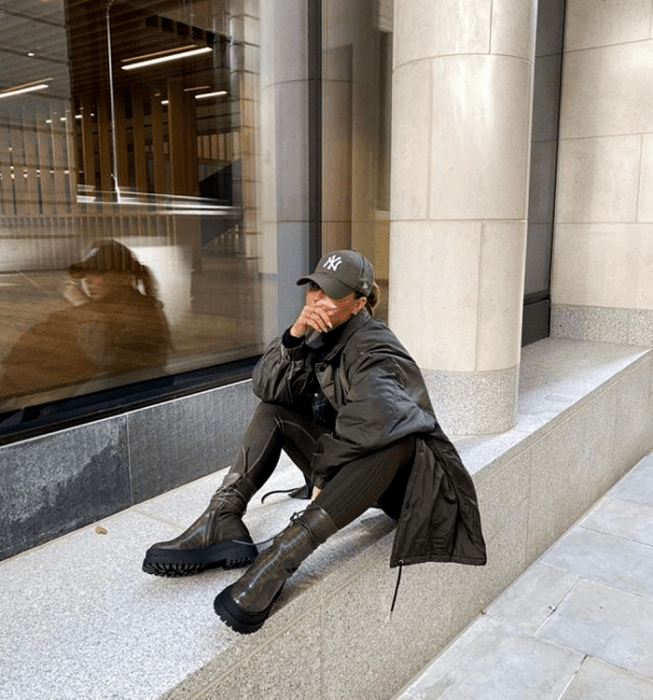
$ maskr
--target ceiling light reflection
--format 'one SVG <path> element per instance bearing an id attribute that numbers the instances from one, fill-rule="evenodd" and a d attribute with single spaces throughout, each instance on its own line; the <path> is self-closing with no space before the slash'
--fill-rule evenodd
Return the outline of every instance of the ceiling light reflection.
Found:
<path id="1" fill-rule="evenodd" d="M 121 66 L 122 70 L 130 70 L 138 68 L 145 67 L 166 62 L 194 56 L 213 51 L 211 47 L 206 46 L 206 47 L 197 48 L 171 55 L 161 56 L 157 58 L 153 58 Z"/>
<path id="2" fill-rule="evenodd" d="M 195 95 L 196 99 L 201 99 L 213 97 L 223 96 L 229 94 L 224 90 L 220 90 L 222 91 L 217 91 L 206 93 L 199 94 Z"/>
<path id="3" fill-rule="evenodd" d="M 41 83 L 39 84 L 35 84 L 24 86 L 20 86 L 16 88 L 0 92 L 0 99 L 21 94 L 29 92 L 36 91 L 48 88 L 50 86 L 46 83 Z"/>

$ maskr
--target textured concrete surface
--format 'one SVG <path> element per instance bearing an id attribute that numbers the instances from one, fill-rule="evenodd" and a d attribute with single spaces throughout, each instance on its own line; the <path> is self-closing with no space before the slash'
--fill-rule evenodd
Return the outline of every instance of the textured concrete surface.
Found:
<path id="1" fill-rule="evenodd" d="M 586 631 L 595 645 L 588 651 L 576 647 L 584 617 L 606 588 L 616 593 L 604 597 L 608 619 L 650 594 L 651 566 L 640 558 L 649 552 L 650 473 L 640 467 L 612 492 L 618 498 L 604 511 L 594 511 L 580 533 L 569 534 L 511 587 L 516 578 L 651 448 L 650 350 L 568 341 L 546 341 L 525 351 L 518 425 L 506 435 L 456 442 L 476 481 L 489 556 L 487 567 L 428 564 L 404 568 L 395 614 L 388 615 L 398 573 L 388 567 L 394 522 L 374 509 L 337 534 L 310 556 L 285 588 L 267 624 L 255 635 L 241 636 L 228 629 L 212 612 L 214 595 L 238 577 L 238 571 L 215 570 L 187 579 L 161 579 L 141 573 L 142 556 L 151 543 L 176 536 L 203 510 L 223 475 L 218 472 L 110 516 L 0 563 L 0 698 L 14 700 L 54 699 L 187 700 L 259 700 L 382 700 L 392 697 L 485 610 L 492 610 L 471 633 L 475 653 L 459 649 L 455 668 L 471 669 L 483 650 L 517 654 L 505 661 L 516 683 L 513 698 L 530 698 L 528 687 L 564 689 L 575 669 L 573 692 L 594 687 L 593 667 L 581 663 L 587 652 L 596 661 L 597 673 L 610 674 L 619 665 L 619 683 L 636 697 L 651 657 L 636 652 L 652 620 L 646 604 L 639 616 L 630 614 L 625 652 L 601 626 Z M 263 504 L 255 497 L 246 515 L 254 540 L 262 541 L 279 532 L 304 504 L 277 494 Z M 427 682 L 446 698 L 472 698 L 473 674 L 454 671 Z M 286 459 L 264 490 L 302 485 L 303 477 Z M 502 660 L 486 661 L 483 690 L 502 685 Z M 555 624 L 550 612 L 567 606 L 574 624 Z M 542 659 L 535 664 L 520 662 L 542 646 Z M 599 567 L 590 553 L 601 551 L 609 561 Z M 631 668 L 614 663 L 619 655 L 634 659 Z M 213 448 L 209 442 L 203 467 L 208 470 Z M 531 669 L 542 667 L 542 675 L 532 682 Z M 510 613 L 510 594 L 516 599 L 517 613 Z"/>
<path id="2" fill-rule="evenodd" d="M 219 591 L 237 578 L 239 572 L 218 570 L 185 579 L 160 579 L 141 572 L 142 558 L 149 544 L 175 536 L 201 512 L 216 487 L 221 483 L 221 472 L 98 522 L 107 533 L 99 534 L 93 524 L 0 564 L 0 696 L 9 700 L 44 698 L 80 700 L 84 698 L 108 699 L 157 698 L 181 682 L 202 682 L 201 670 L 219 655 L 227 665 L 237 659 L 237 634 L 228 632 L 212 611 L 212 600 Z M 252 509 L 252 535 L 256 538 L 268 537 L 283 527 L 291 513 L 302 508 L 306 503 L 279 495 Z M 270 489 L 302 485 L 303 479 L 290 463 L 285 464 L 270 483 Z"/>
<path id="3" fill-rule="evenodd" d="M 643 700 L 653 697 L 653 455 L 649 454 L 489 607 L 393 700 L 597 700 Z"/>

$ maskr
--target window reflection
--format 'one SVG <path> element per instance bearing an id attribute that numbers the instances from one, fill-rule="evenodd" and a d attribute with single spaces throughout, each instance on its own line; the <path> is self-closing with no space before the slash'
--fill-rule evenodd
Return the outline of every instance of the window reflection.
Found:
<path id="1" fill-rule="evenodd" d="M 360 251 L 374 264 L 376 279 L 382 291 L 380 306 L 376 309 L 377 318 L 387 319 L 388 305 L 390 202 L 390 146 L 392 59 L 392 28 L 393 0 L 325 0 L 322 4 L 322 92 L 323 114 L 322 231 L 323 251 L 352 247 Z"/>
<path id="2" fill-rule="evenodd" d="M 5 331 L 0 339 L 0 357 L 5 376 L 0 381 L 0 409 L 37 403 L 154 376 L 190 370 L 257 354 L 262 348 L 261 297 L 256 248 L 256 205 L 254 193 L 255 163 L 256 96 L 249 77 L 255 64 L 256 38 L 248 37 L 232 0 L 113 0 L 107 4 L 88 0 L 0 0 L 0 42 L 3 64 L 0 87 L 0 321 Z M 72 305 L 67 268 L 99 240 L 124 245 L 140 266 L 146 266 L 158 283 L 157 306 L 161 317 L 143 318 L 125 335 L 140 338 L 131 350 L 109 342 L 97 329 L 123 323 L 98 317 L 97 300 L 88 297 Z M 52 368 L 37 372 L 34 359 L 38 343 L 49 350 Z M 145 298 L 144 282 L 131 275 L 128 287 Z M 66 369 L 62 358 L 78 355 L 76 371 Z M 85 314 L 86 318 L 84 332 L 74 329 Z M 112 367 L 109 354 L 121 357 Z"/>
<path id="3" fill-rule="evenodd" d="M 171 339 L 165 363 L 151 357 L 145 367 L 117 372 L 100 369 L 94 378 L 65 375 L 18 390 L 6 382 L 0 396 L 0 412 L 92 391 L 97 379 L 102 387 L 203 368 L 257 355 L 302 301 L 293 279 L 305 272 L 308 246 L 307 205 L 301 174 L 309 161 L 307 133 L 294 133 L 306 124 L 301 98 L 306 65 L 288 66 L 304 59 L 305 5 L 237 0 L 0 0 L 0 315 L 0 369 L 12 364 L 17 343 L 55 313 L 71 312 L 66 290 L 68 265 L 80 260 L 93 242 L 109 240 L 125 245 L 158 282 L 158 297 Z M 309 147 L 321 150 L 321 233 L 323 250 L 354 247 L 372 260 L 385 293 L 388 285 L 392 0 L 326 0 L 322 8 L 321 143 Z M 385 318 L 388 296 L 386 292 L 379 313 Z"/>
<path id="4" fill-rule="evenodd" d="M 94 379 L 93 389 L 101 388 L 101 379 L 138 372 L 138 378 L 143 378 L 142 372 L 154 372 L 165 367 L 171 348 L 169 328 L 157 294 L 158 286 L 150 269 L 139 262 L 130 249 L 114 240 L 104 240 L 93 243 L 82 260 L 69 266 L 70 279 L 64 291 L 66 306 L 51 313 L 21 335 L 2 361 L 3 375 L 0 379 L 0 396 L 29 395 L 67 385 L 82 385 Z"/>

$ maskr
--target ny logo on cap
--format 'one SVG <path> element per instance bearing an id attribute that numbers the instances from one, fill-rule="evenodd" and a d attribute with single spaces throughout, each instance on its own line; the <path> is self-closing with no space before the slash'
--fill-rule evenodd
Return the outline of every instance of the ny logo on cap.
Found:
<path id="1" fill-rule="evenodd" d="M 341 256 L 331 255 L 326 261 L 323 265 L 324 268 L 331 271 L 336 271 L 339 266 L 343 260 Z"/>

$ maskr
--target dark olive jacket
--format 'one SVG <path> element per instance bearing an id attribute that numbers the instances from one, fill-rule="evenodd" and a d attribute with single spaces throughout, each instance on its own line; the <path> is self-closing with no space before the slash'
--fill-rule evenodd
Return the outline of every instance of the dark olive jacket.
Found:
<path id="1" fill-rule="evenodd" d="M 486 554 L 474 485 L 455 448 L 438 425 L 420 369 L 389 328 L 364 310 L 347 322 L 332 350 L 319 362 L 305 343 L 288 349 L 279 337 L 270 344 L 253 372 L 253 390 L 260 400 L 302 410 L 317 381 L 336 413 L 335 429 L 320 438 L 312 460 L 313 482 L 320 488 L 345 464 L 409 435 L 416 437 L 415 458 L 395 536 L 390 564 L 394 566 L 431 561 L 478 565 L 486 564 Z"/>

